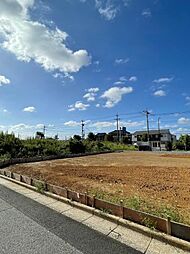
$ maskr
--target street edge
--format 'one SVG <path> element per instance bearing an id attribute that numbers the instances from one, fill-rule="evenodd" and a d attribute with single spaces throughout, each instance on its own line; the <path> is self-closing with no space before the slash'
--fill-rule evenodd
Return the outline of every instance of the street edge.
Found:
<path id="1" fill-rule="evenodd" d="M 159 232 L 150 229 L 146 227 L 116 216 L 109 214 L 107 214 L 99 210 L 92 207 L 89 207 L 71 200 L 49 192 L 44 191 L 44 192 L 40 194 L 43 194 L 47 196 L 70 205 L 74 207 L 90 213 L 97 216 L 120 225 L 128 228 L 135 231 L 143 234 L 152 238 L 153 239 L 159 240 L 178 248 L 185 250 L 190 251 L 190 243 L 184 240 Z M 37 192 L 37 188 L 33 186 L 27 184 L 8 177 L 3 175 L 0 175 L 0 177 L 9 181 Z"/>

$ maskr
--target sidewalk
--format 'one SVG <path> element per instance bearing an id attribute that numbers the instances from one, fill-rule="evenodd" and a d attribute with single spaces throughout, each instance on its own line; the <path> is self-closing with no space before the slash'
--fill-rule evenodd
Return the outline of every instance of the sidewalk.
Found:
<path id="1" fill-rule="evenodd" d="M 100 217 L 87 212 L 77 208 L 70 205 L 56 200 L 19 185 L 3 178 L 0 178 L 0 184 L 22 195 L 48 207 L 63 215 L 73 219 L 99 232 L 120 242 L 125 244 L 130 247 L 142 253 L 151 254 L 186 254 L 190 252 L 181 250 L 181 249 L 171 246 L 170 245 L 151 238 L 142 234 L 117 224 L 104 219 Z"/>

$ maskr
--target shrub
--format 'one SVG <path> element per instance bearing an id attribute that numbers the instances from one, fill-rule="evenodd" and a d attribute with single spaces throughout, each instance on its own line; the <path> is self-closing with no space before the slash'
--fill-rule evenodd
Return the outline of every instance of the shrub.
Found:
<path id="1" fill-rule="evenodd" d="M 78 140 L 71 139 L 69 142 L 69 149 L 72 154 L 85 153 L 85 145 L 80 141 L 76 141 Z"/>

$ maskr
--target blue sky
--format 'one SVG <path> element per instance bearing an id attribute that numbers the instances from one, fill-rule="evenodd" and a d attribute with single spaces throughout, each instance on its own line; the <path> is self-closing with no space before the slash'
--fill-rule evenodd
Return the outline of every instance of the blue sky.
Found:
<path id="1" fill-rule="evenodd" d="M 62 137 L 80 133 L 80 121 L 84 119 L 86 133 L 90 131 L 99 132 L 109 131 L 115 128 L 115 116 L 117 112 L 120 116 L 120 126 L 126 126 L 129 131 L 139 130 L 145 128 L 145 117 L 141 111 L 149 109 L 152 114 L 150 118 L 150 128 L 157 128 L 158 113 L 171 112 L 187 112 L 178 114 L 161 115 L 161 128 L 170 128 L 172 132 L 179 134 L 189 132 L 190 120 L 190 91 L 189 87 L 190 45 L 189 29 L 190 25 L 190 5 L 189 1 L 169 0 L 71 0 L 55 1 L 42 0 L 0 0 L 0 104 L 1 130 L 13 131 L 22 136 L 29 136 L 34 134 L 36 130 L 42 130 L 43 125 L 47 125 L 47 135 L 52 136 L 57 133 Z"/>

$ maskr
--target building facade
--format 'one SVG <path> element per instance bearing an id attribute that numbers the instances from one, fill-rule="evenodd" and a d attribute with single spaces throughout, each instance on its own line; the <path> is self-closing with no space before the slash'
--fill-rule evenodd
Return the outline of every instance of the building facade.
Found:
<path id="1" fill-rule="evenodd" d="M 175 135 L 171 134 L 169 129 L 162 129 L 160 130 L 150 130 L 149 133 L 149 141 L 148 139 L 148 135 L 147 131 L 136 131 L 136 132 L 132 134 L 132 144 L 135 145 L 139 147 L 139 150 L 151 150 L 155 151 L 164 150 L 168 150 L 172 144 L 172 143 L 176 141 L 176 137 Z"/>
<path id="2" fill-rule="evenodd" d="M 109 135 L 113 137 L 113 141 L 114 141 L 117 142 L 115 141 L 123 142 L 124 137 L 126 139 L 127 137 L 129 145 L 131 142 L 132 144 L 132 137 L 131 133 L 126 130 L 126 127 L 123 127 L 121 128 L 117 131 L 118 130 L 115 130 L 111 132 L 109 132 Z"/>

